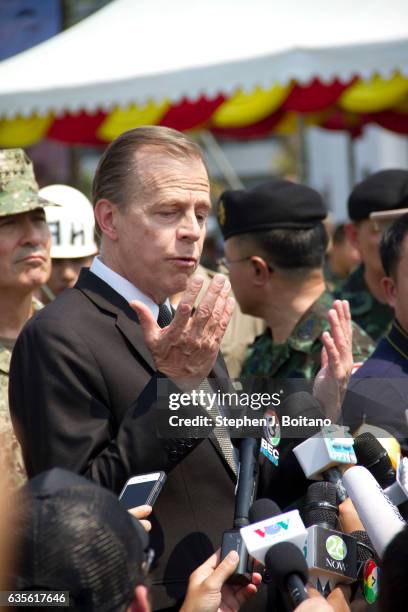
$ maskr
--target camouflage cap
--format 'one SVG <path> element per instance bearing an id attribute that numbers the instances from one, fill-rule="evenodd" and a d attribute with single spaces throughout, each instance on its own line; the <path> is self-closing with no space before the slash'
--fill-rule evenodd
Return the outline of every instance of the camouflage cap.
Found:
<path id="1" fill-rule="evenodd" d="M 34 175 L 33 166 L 31 161 L 26 154 L 23 149 L 0 149 L 0 216 L 22 213 L 46 206 L 55 204 L 39 196 L 38 192 L 39 188 Z"/>

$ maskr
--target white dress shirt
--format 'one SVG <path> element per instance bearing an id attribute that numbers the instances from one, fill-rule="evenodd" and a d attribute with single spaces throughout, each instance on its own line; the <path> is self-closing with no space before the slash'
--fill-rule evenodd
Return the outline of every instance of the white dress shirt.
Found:
<path id="1" fill-rule="evenodd" d="M 125 278 L 111 269 L 102 262 L 99 256 L 96 255 L 89 270 L 105 282 L 125 299 L 129 302 L 135 300 L 141 301 L 143 303 L 149 308 L 156 321 L 159 313 L 159 306 L 151 298 L 147 296 Z M 164 302 L 171 312 L 171 307 L 169 299 Z"/>

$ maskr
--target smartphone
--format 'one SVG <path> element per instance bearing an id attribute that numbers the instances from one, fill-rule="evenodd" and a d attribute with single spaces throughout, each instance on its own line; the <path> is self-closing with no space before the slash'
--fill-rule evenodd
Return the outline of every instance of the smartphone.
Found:
<path id="1" fill-rule="evenodd" d="M 166 479 L 166 475 L 163 471 L 145 474 L 132 477 L 127 481 L 119 496 L 120 501 L 123 503 L 126 509 L 147 504 L 152 506 L 156 500 Z"/>

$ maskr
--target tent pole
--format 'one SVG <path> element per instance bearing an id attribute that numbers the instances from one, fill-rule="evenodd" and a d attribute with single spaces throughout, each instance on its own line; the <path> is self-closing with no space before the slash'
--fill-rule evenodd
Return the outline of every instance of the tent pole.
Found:
<path id="1" fill-rule="evenodd" d="M 301 113 L 297 113 L 297 123 L 298 145 L 298 178 L 299 182 L 307 184 L 308 180 L 307 148 L 306 129 L 303 115 Z"/>
<path id="2" fill-rule="evenodd" d="M 226 181 L 230 188 L 235 189 L 242 189 L 244 186 L 242 182 L 236 173 L 213 134 L 207 130 L 203 130 L 199 132 L 199 137 L 208 154 L 210 155 Z"/>
<path id="3" fill-rule="evenodd" d="M 352 135 L 349 132 L 347 135 L 347 162 L 348 166 L 349 186 L 349 192 L 351 192 L 356 182 L 356 162 L 354 142 Z"/>

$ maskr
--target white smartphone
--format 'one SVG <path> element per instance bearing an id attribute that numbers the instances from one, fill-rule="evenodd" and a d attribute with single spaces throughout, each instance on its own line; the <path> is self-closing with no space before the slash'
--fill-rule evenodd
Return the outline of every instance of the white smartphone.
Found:
<path id="1" fill-rule="evenodd" d="M 156 500 L 166 479 L 166 474 L 162 471 L 135 476 L 130 478 L 129 478 L 119 496 L 120 501 L 125 505 L 126 509 L 128 509 L 147 504 L 152 506 Z"/>

